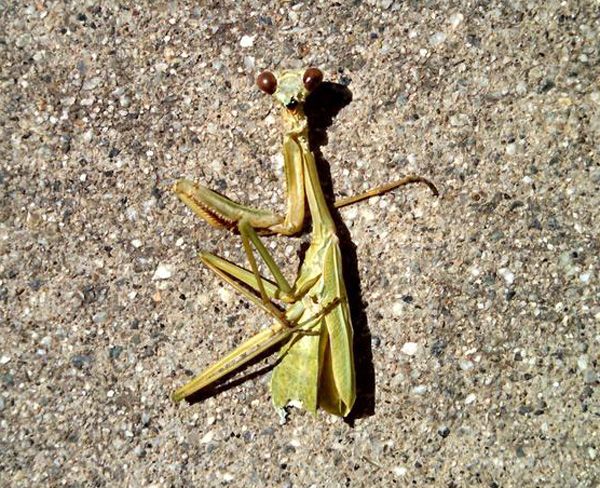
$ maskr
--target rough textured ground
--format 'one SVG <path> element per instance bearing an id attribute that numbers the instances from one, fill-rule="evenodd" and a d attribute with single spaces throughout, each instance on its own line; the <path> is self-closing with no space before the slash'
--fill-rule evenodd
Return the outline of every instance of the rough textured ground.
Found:
<path id="1" fill-rule="evenodd" d="M 597 2 L 402 2 L 393 0 L 338 2 L 69 2 L 0 3 L 1 114 L 0 297 L 0 480 L 2 486 L 483 486 L 597 486 L 599 479 L 599 258 L 600 22 Z M 339 212 L 356 248 L 360 316 L 361 404 L 375 406 L 352 422 L 292 409 L 284 426 L 271 406 L 266 373 L 200 403 L 173 405 L 169 392 L 269 321 L 195 260 L 197 250 L 210 250 L 243 263 L 239 239 L 195 219 L 169 190 L 183 174 L 217 188 L 237 200 L 281 210 L 283 194 L 278 111 L 252 83 L 259 70 L 310 66 L 322 67 L 327 79 L 348 87 L 354 98 L 334 119 L 322 150 L 336 195 L 348 195 L 411 172 L 430 177 L 442 190 L 439 200 L 417 186 Z M 274 238 L 267 242 L 290 278 L 294 277 L 300 245 L 308 238 Z"/>

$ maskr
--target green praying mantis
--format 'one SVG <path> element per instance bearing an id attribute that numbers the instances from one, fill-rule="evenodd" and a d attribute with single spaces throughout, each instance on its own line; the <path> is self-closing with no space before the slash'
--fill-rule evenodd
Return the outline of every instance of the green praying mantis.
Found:
<path id="1" fill-rule="evenodd" d="M 179 180 L 174 187 L 175 193 L 193 212 L 213 226 L 240 234 L 249 265 L 247 269 L 208 252 L 201 252 L 199 258 L 208 268 L 272 318 L 272 325 L 260 331 L 173 393 L 173 400 L 179 401 L 213 384 L 276 345 L 282 344 L 278 362 L 272 371 L 271 388 L 273 405 L 280 409 L 291 403 L 300 403 L 314 415 L 319 407 L 337 416 L 345 417 L 350 413 L 356 398 L 356 385 L 353 352 L 353 333 L 347 295 L 342 273 L 342 259 L 334 221 L 322 190 L 314 156 L 309 147 L 308 126 L 304 105 L 307 98 L 322 82 L 322 72 L 314 67 L 303 70 L 286 70 L 276 73 L 265 71 L 258 76 L 257 83 L 262 91 L 272 96 L 282 108 L 284 129 L 283 140 L 284 167 L 287 191 L 285 215 L 241 205 L 210 189 L 185 179 Z M 302 230 L 308 207 L 312 222 L 311 241 L 295 281 L 290 285 L 259 236 L 267 234 L 294 235 Z M 337 201 L 336 208 L 348 205 L 414 182 L 426 183 L 437 196 L 435 185 L 420 176 L 409 176 L 358 195 Z M 268 279 L 260 274 L 256 252 L 272 276 Z"/>

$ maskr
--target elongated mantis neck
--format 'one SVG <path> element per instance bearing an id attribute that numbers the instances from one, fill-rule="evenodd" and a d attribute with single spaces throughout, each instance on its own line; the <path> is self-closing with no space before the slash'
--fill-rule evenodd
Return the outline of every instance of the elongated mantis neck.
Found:
<path id="1" fill-rule="evenodd" d="M 308 126 L 308 122 L 301 105 L 292 113 L 284 110 L 284 117 L 287 129 L 283 139 L 292 138 L 297 145 L 297 150 L 300 150 L 303 167 L 304 179 L 306 196 L 312 220 L 313 229 L 313 233 L 316 237 L 327 234 L 335 233 L 335 225 L 328 207 L 322 188 L 314 156 L 309 147 Z"/>

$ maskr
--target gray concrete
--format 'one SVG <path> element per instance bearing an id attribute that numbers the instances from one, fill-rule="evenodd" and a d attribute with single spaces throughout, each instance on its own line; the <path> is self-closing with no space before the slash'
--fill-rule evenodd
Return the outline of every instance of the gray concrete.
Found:
<path id="1" fill-rule="evenodd" d="M 71 2 L 4 3 L 0 8 L 1 107 L 0 332 L 0 477 L 2 486 L 443 486 L 597 486 L 600 477 L 598 373 L 599 331 L 598 240 L 600 107 L 598 3 L 594 2 L 413 2 L 361 0 L 352 2 L 152 2 Z M 349 86 L 354 100 L 334 118 L 322 155 L 329 163 L 335 195 L 348 195 L 411 172 L 432 178 L 442 190 L 439 199 L 414 186 L 340 212 L 356 249 L 364 316 L 361 375 L 374 371 L 374 412 L 349 424 L 328 415 L 292 409 L 284 426 L 271 405 L 267 373 L 199 403 L 174 405 L 168 398 L 173 389 L 269 321 L 195 260 L 197 250 L 209 250 L 244 263 L 239 239 L 195 219 L 169 190 L 174 180 L 185 175 L 219 189 L 237 200 L 281 210 L 283 197 L 279 113 L 252 83 L 260 69 L 319 66 L 328 80 Z M 268 238 L 274 255 L 293 279 L 304 238 Z M 369 386 L 362 385 L 361 403 L 369 404 Z"/>

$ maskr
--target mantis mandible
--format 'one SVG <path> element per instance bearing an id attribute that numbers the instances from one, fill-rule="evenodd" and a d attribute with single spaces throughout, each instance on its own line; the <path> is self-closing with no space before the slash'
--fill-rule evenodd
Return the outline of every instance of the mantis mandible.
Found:
<path id="1" fill-rule="evenodd" d="M 256 82 L 262 91 L 271 95 L 282 108 L 284 129 L 283 148 L 287 208 L 285 215 L 241 205 L 203 186 L 184 179 L 178 181 L 174 187 L 175 193 L 193 212 L 213 226 L 239 233 L 251 268 L 246 269 L 211 253 L 201 251 L 199 258 L 206 266 L 271 317 L 273 324 L 259 332 L 174 392 L 173 399 L 179 401 L 211 385 L 274 346 L 285 342 L 280 351 L 279 361 L 273 370 L 271 381 L 272 400 L 276 408 L 282 408 L 291 402 L 301 402 L 306 409 L 314 414 L 318 407 L 338 416 L 346 417 L 354 405 L 356 394 L 353 352 L 353 334 L 346 290 L 342 274 L 342 261 L 335 225 L 322 190 L 314 156 L 309 147 L 307 118 L 303 109 L 306 99 L 321 83 L 323 75 L 316 67 L 303 70 L 284 70 L 275 74 L 267 71 L 260 74 Z M 260 239 L 259 234 L 294 235 L 303 228 L 307 203 L 312 220 L 312 238 L 294 284 L 289 283 Z M 335 207 L 342 207 L 414 182 L 426 183 L 437 196 L 436 187 L 423 177 L 409 176 L 356 196 L 337 201 Z M 271 274 L 272 280 L 260 274 L 255 252 L 259 255 Z"/>

